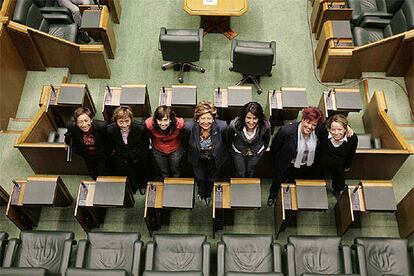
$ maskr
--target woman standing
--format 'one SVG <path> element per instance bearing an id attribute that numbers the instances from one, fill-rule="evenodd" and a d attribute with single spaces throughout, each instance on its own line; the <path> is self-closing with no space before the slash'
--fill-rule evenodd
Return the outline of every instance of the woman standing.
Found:
<path id="1" fill-rule="evenodd" d="M 106 164 L 107 160 L 106 149 L 107 151 L 106 138 L 106 127 L 105 122 L 96 120 L 94 120 L 91 112 L 88 108 L 80 107 L 74 111 L 74 122 L 67 126 L 68 130 L 65 135 L 65 143 L 72 146 L 73 152 L 83 157 L 84 158 L 89 174 L 95 181 L 98 176 L 107 174 L 107 169 Z"/>
<path id="2" fill-rule="evenodd" d="M 256 102 L 250 102 L 245 105 L 240 113 L 240 115 L 230 122 L 228 134 L 228 143 L 231 147 L 231 151 L 236 171 L 236 177 L 253 177 L 255 170 L 255 166 L 262 156 L 268 145 L 270 140 L 270 124 L 265 118 L 263 110 L 260 104 Z"/>
<path id="3" fill-rule="evenodd" d="M 348 121 L 346 117 L 340 114 L 331 116 L 327 121 L 325 128 L 322 128 L 318 135 L 318 138 L 320 142 L 318 146 L 316 155 L 325 178 L 332 178 L 332 187 L 335 194 L 339 195 L 345 188 L 345 172 L 350 170 L 357 146 L 358 139 L 354 132 L 348 138 L 347 133 L 349 133 Z"/>
<path id="4" fill-rule="evenodd" d="M 134 194 L 139 189 L 140 194 L 144 195 L 149 174 L 149 167 L 147 162 L 149 154 L 149 140 L 143 125 L 133 120 L 133 114 L 131 108 L 127 106 L 123 106 L 115 108 L 113 115 L 114 123 L 107 126 L 108 142 L 111 154 L 114 158 L 116 173 L 119 175 L 127 176 L 131 185 Z"/>
<path id="5" fill-rule="evenodd" d="M 224 163 L 228 156 L 228 151 L 225 144 L 227 125 L 225 121 L 216 119 L 217 111 L 216 107 L 211 103 L 207 101 L 201 101 L 196 107 L 194 113 L 194 117 L 192 122 L 186 123 L 185 128 L 189 162 L 192 164 L 196 181 L 198 186 L 198 200 L 204 199 L 207 205 L 211 202 L 211 193 L 213 189 L 214 179 L 217 178 L 220 168 Z"/>
<path id="6" fill-rule="evenodd" d="M 159 106 L 155 111 L 153 117 L 148 118 L 145 122 L 145 125 L 149 136 L 152 142 L 152 150 L 155 160 L 160 168 L 163 177 L 180 177 L 180 164 L 183 153 L 181 140 L 182 138 L 184 127 L 184 118 L 177 118 L 175 113 L 171 107 L 163 106 Z"/>

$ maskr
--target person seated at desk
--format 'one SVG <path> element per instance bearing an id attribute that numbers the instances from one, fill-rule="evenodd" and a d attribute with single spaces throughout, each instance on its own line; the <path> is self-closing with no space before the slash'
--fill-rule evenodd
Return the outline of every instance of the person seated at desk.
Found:
<path id="1" fill-rule="evenodd" d="M 71 11 L 74 22 L 77 24 L 78 28 L 81 26 L 82 18 L 78 5 L 90 5 L 92 1 L 88 0 L 58 0 L 58 2 L 59 6 L 68 8 Z M 83 41 L 87 43 L 91 42 L 90 38 L 86 32 L 79 32 L 79 38 Z"/>
<path id="2" fill-rule="evenodd" d="M 225 143 L 227 126 L 227 122 L 216 119 L 217 111 L 216 107 L 210 102 L 206 101 L 201 101 L 195 108 L 193 121 L 185 123 L 185 139 L 189 162 L 192 164 L 195 178 L 198 188 L 198 200 L 202 202 L 203 198 L 208 206 L 210 204 L 214 181 L 218 176 L 219 171 L 221 167 L 225 162 L 228 156 L 228 150 Z"/>
<path id="3" fill-rule="evenodd" d="M 150 166 L 148 165 L 149 149 L 149 141 L 144 126 L 133 119 L 132 109 L 127 106 L 120 106 L 115 109 L 113 115 L 114 122 L 107 126 L 108 141 L 110 156 L 114 158 L 115 168 L 117 175 L 127 176 L 134 195 L 139 188 L 140 194 L 145 195 L 146 183 L 148 179 Z"/>
<path id="4" fill-rule="evenodd" d="M 180 177 L 180 168 L 181 160 L 183 155 L 182 142 L 181 143 L 184 129 L 184 118 L 177 118 L 175 113 L 171 107 L 163 106 L 159 106 L 155 111 L 153 117 L 147 118 L 145 124 L 148 134 L 152 142 L 152 150 L 154 158 L 160 168 L 163 177 Z"/>
<path id="5" fill-rule="evenodd" d="M 333 191 L 335 195 L 339 195 L 345 188 L 345 172 L 349 171 L 355 154 L 358 142 L 358 138 L 354 132 L 349 138 L 347 134 L 348 126 L 348 120 L 343 114 L 336 114 L 327 119 L 326 127 L 322 127 L 318 134 L 319 144 L 317 148 L 317 163 L 320 170 L 321 170 L 320 175 L 326 178 L 331 178 Z"/>
<path id="6" fill-rule="evenodd" d="M 228 136 L 228 143 L 231 147 L 231 152 L 234 162 L 236 173 L 236 177 L 253 177 L 256 165 L 266 150 L 270 140 L 270 123 L 265 118 L 262 106 L 256 102 L 249 102 L 243 106 L 239 116 L 232 120 L 229 125 Z"/>
<path id="7" fill-rule="evenodd" d="M 80 107 L 74 111 L 74 121 L 70 123 L 67 127 L 68 130 L 65 135 L 65 143 L 72 146 L 73 151 L 84 158 L 89 174 L 95 181 L 98 176 L 107 175 L 107 150 L 106 127 L 106 123 L 102 121 L 94 120 L 92 113 L 88 108 Z"/>
<path id="8" fill-rule="evenodd" d="M 322 124 L 324 117 L 321 111 L 315 107 L 306 107 L 302 112 L 302 118 L 301 122 L 297 122 L 289 125 L 285 125 L 281 127 L 273 139 L 271 146 L 271 151 L 275 161 L 275 168 L 267 204 L 271 206 L 273 205 L 280 189 L 281 183 L 285 181 L 292 182 L 296 179 L 304 179 L 311 178 L 316 174 L 314 167 L 315 154 L 318 140 L 315 130 Z"/>

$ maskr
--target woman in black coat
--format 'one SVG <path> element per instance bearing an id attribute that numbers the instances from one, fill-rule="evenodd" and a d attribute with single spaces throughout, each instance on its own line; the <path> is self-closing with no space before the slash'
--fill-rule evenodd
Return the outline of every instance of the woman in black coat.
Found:
<path id="1" fill-rule="evenodd" d="M 114 159 L 116 174 L 119 175 L 127 176 L 132 189 L 134 193 L 139 189 L 140 193 L 144 196 L 149 173 L 148 159 L 149 155 L 149 141 L 143 124 L 141 124 L 133 120 L 133 114 L 130 107 L 122 106 L 115 109 L 113 116 L 114 122 L 107 127 L 108 142 L 110 153 L 110 157 Z"/>
<path id="2" fill-rule="evenodd" d="M 106 161 L 107 163 L 106 124 L 102 121 L 94 120 L 91 112 L 88 108 L 78 107 L 74 113 L 74 121 L 67 126 L 68 130 L 65 135 L 65 144 L 72 146 L 73 152 L 83 157 L 87 167 L 89 175 L 96 181 L 97 176 L 103 175 L 107 175 L 107 170 Z"/>
<path id="3" fill-rule="evenodd" d="M 327 120 L 325 128 L 322 128 L 318 134 L 319 145 L 318 145 L 316 154 L 319 166 L 324 177 L 332 179 L 332 187 L 335 194 L 339 195 L 345 188 L 345 172 L 350 170 L 357 146 L 358 142 L 358 139 L 354 132 L 350 137 L 346 132 L 349 130 L 347 118 L 341 114 L 337 114 L 332 116 Z"/>

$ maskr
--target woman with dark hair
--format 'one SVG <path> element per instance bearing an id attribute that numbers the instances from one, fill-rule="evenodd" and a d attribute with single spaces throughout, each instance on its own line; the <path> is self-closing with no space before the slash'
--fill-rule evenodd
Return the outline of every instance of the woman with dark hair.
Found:
<path id="1" fill-rule="evenodd" d="M 339 195 L 345 188 L 345 172 L 349 171 L 355 154 L 358 142 L 358 137 L 354 134 L 348 137 L 347 136 L 347 132 L 349 128 L 348 121 L 344 115 L 336 114 L 329 118 L 326 123 L 326 127 L 322 128 L 318 134 L 319 144 L 317 148 L 317 159 L 324 177 L 332 179 L 332 186 L 334 194 Z"/>
<path id="2" fill-rule="evenodd" d="M 107 174 L 107 168 L 106 164 L 107 160 L 106 125 L 103 121 L 94 120 L 91 112 L 88 108 L 80 107 L 74 111 L 74 119 L 72 123 L 67 126 L 68 130 L 65 135 L 65 143 L 72 146 L 73 152 L 83 157 L 84 158 L 89 174 L 95 181 L 98 176 Z"/>
<path id="3" fill-rule="evenodd" d="M 266 119 L 262 108 L 260 104 L 256 102 L 248 102 L 243 108 L 240 113 L 240 115 L 230 122 L 228 133 L 228 143 L 231 148 L 231 151 L 234 162 L 236 173 L 236 177 L 253 177 L 256 165 L 265 151 L 270 141 L 270 124 Z"/>
<path id="4" fill-rule="evenodd" d="M 218 176 L 220 169 L 228 157 L 228 151 L 225 144 L 227 125 L 225 121 L 216 119 L 217 111 L 216 107 L 210 102 L 206 101 L 201 101 L 195 108 L 193 121 L 186 123 L 185 128 L 186 141 L 189 161 L 193 167 L 195 179 L 198 186 L 198 198 L 200 201 L 204 199 L 207 205 L 210 204 L 214 181 Z"/>
<path id="5" fill-rule="evenodd" d="M 140 194 L 145 195 L 146 186 L 149 176 L 150 167 L 148 163 L 149 149 L 149 141 L 144 126 L 133 119 L 132 109 L 127 106 L 120 106 L 115 109 L 113 115 L 114 123 L 108 125 L 107 130 L 110 152 L 114 159 L 115 167 L 117 175 L 127 176 L 133 192 L 134 194 L 139 189 Z"/>
<path id="6" fill-rule="evenodd" d="M 181 139 L 183 134 L 184 126 L 184 118 L 177 118 L 175 113 L 171 107 L 163 106 L 159 106 L 155 111 L 153 117 L 146 119 L 145 124 L 148 135 L 151 139 L 152 143 L 152 150 L 155 160 L 160 168 L 163 177 L 180 177 L 180 165 L 183 154 Z"/>

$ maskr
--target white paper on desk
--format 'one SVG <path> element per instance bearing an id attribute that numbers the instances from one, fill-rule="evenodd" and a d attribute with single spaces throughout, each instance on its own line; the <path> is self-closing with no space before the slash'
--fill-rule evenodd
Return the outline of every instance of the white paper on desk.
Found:
<path id="1" fill-rule="evenodd" d="M 203 4 L 206 5 L 217 5 L 217 1 L 219 0 L 203 0 Z"/>

